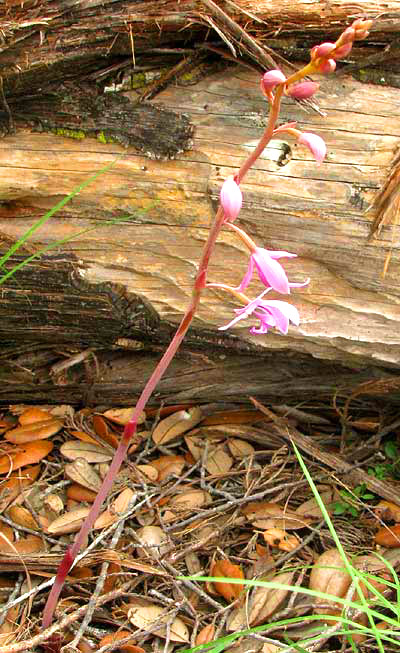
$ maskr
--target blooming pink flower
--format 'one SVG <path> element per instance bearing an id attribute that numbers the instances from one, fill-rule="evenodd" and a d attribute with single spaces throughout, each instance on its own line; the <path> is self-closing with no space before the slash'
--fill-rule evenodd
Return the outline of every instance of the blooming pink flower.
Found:
<path id="1" fill-rule="evenodd" d="M 279 70 L 270 70 L 264 74 L 261 81 L 261 85 L 264 91 L 268 93 L 277 85 L 286 81 L 285 75 Z"/>
<path id="2" fill-rule="evenodd" d="M 292 305 L 286 302 L 278 300 L 263 300 L 263 296 L 271 289 L 267 289 L 255 299 L 251 301 L 243 309 L 235 309 L 236 317 L 223 327 L 219 327 L 219 330 L 225 330 L 233 326 L 242 319 L 246 319 L 252 315 L 260 320 L 259 328 L 253 327 L 249 330 L 253 334 L 266 334 L 269 328 L 276 328 L 283 334 L 288 333 L 289 321 L 298 326 L 300 320 L 298 310 Z"/>
<path id="3" fill-rule="evenodd" d="M 242 205 L 242 193 L 238 185 L 234 180 L 233 177 L 228 177 L 225 181 L 222 186 L 220 194 L 220 201 L 227 220 L 231 221 L 235 220 L 239 213 Z"/>
<path id="4" fill-rule="evenodd" d="M 299 100 L 306 99 L 314 95 L 319 88 L 319 84 L 315 82 L 306 81 L 294 85 L 289 88 L 286 92 L 287 95 L 294 98 Z"/>
<path id="5" fill-rule="evenodd" d="M 315 134 L 307 132 L 302 132 L 298 138 L 298 142 L 306 146 L 311 152 L 317 162 L 317 163 L 321 163 L 324 159 L 326 155 L 326 145 L 323 139 L 319 136 Z"/>
<path id="6" fill-rule="evenodd" d="M 249 284 L 256 266 L 258 275 L 261 281 L 266 287 L 270 287 L 283 294 L 290 294 L 290 285 L 286 274 L 282 266 L 276 259 L 286 257 L 293 258 L 297 255 L 284 251 L 272 251 L 262 248 L 257 247 L 251 254 L 247 271 L 238 289 L 242 292 Z"/>

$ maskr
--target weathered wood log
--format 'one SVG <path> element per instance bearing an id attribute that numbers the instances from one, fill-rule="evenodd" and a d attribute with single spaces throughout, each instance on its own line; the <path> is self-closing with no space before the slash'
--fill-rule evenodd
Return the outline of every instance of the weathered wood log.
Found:
<path id="1" fill-rule="evenodd" d="M 221 181 L 236 168 L 257 141 L 265 121 L 266 104 L 258 91 L 258 75 L 238 66 L 203 79 L 194 86 L 169 88 L 157 97 L 165 109 L 185 111 L 194 129 L 194 147 L 172 161 L 149 160 L 130 148 L 126 154 L 117 144 L 103 144 L 90 138 L 79 141 L 25 131 L 5 138 L 0 152 L 2 216 L 0 230 L 6 239 L 17 239 L 35 219 L 95 171 L 114 161 L 113 167 L 90 184 L 46 224 L 29 242 L 47 245 L 107 219 L 131 213 L 131 221 L 96 229 L 63 246 L 63 250 L 76 253 L 75 275 L 92 284 L 121 283 L 128 293 L 146 299 L 162 320 L 176 325 L 187 303 L 199 253 L 217 203 Z M 361 84 L 342 76 L 325 82 L 317 99 L 324 116 L 304 112 L 289 99 L 285 101 L 282 120 L 298 119 L 301 128 L 321 134 L 327 140 L 329 156 L 319 168 L 304 149 L 276 139 L 244 181 L 244 206 L 239 219 L 261 246 L 298 252 L 299 258 L 287 262 L 290 278 L 298 281 L 311 277 L 310 286 L 292 293 L 302 317 L 300 328 L 291 330 L 287 337 L 272 333 L 260 340 L 249 334 L 247 326 L 234 331 L 242 341 L 258 348 L 288 349 L 350 364 L 371 363 L 396 365 L 400 364 L 399 253 L 396 225 L 383 227 L 378 239 L 368 240 L 376 212 L 374 203 L 389 177 L 399 173 L 391 166 L 398 148 L 398 90 Z M 3 300 L 0 309 L 3 339 L 24 342 L 35 320 L 27 289 L 22 281 L 19 303 L 11 321 L 10 302 L 15 296 L 15 286 L 3 285 Z M 209 278 L 237 284 L 247 266 L 247 254 L 234 235 L 226 229 L 219 240 Z M 221 292 L 207 291 L 194 327 L 214 331 L 231 318 L 234 306 Z M 84 334 L 70 331 L 77 345 L 94 344 L 99 322 L 89 318 Z M 53 342 L 65 342 L 66 329 L 53 328 L 43 318 L 35 324 Z M 51 299 L 40 281 L 34 304 L 37 314 L 51 311 Z M 392 207 L 397 194 L 395 188 L 385 203 Z M 383 271 L 388 251 L 392 254 L 385 277 Z M 27 326 L 19 332 L 14 327 L 18 322 Z M 42 290 L 43 308 L 37 303 Z M 99 291 L 99 316 L 103 300 Z M 254 294 L 261 289 L 255 283 Z"/>
<path id="2" fill-rule="evenodd" d="M 353 19 L 365 14 L 377 19 L 373 29 L 375 48 L 370 46 L 366 52 L 380 54 L 387 45 L 383 58 L 389 59 L 392 67 L 397 65 L 398 52 L 392 35 L 399 32 L 400 11 L 397 0 L 367 0 L 356 14 L 354 4 L 348 0 L 323 0 L 311 3 L 306 0 L 238 0 L 234 3 L 209 0 L 160 0 L 155 3 L 149 0 L 138 3 L 132 0 L 90 2 L 86 0 L 58 3 L 42 0 L 19 2 L 11 0 L 0 9 L 0 20 L 2 31 L 1 68 L 4 90 L 7 96 L 24 95 L 47 85 L 79 78 L 104 80 L 111 71 L 123 70 L 143 54 L 147 54 L 147 61 L 140 61 L 140 70 L 148 70 L 153 59 L 162 53 L 177 61 L 195 55 L 194 45 L 202 46 L 205 38 L 223 40 L 217 47 L 236 57 L 244 56 L 264 67 L 294 56 L 301 57 L 301 52 L 312 46 L 321 37 L 335 37 Z M 359 44 L 355 52 L 366 50 L 364 44 Z M 275 37 L 278 32 L 281 39 L 280 43 Z"/>

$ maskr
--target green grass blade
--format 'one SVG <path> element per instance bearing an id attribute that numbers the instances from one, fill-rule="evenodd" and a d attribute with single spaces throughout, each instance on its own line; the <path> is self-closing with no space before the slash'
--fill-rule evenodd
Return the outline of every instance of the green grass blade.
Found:
<path id="1" fill-rule="evenodd" d="M 69 194 L 61 200 L 29 228 L 18 241 L 11 246 L 8 250 L 0 259 L 0 267 L 3 267 L 4 263 L 29 239 L 31 235 L 37 231 L 43 225 L 58 211 L 62 208 L 74 197 L 78 194 L 99 176 L 108 170 L 114 165 L 116 161 L 109 164 L 96 173 L 80 184 Z"/>

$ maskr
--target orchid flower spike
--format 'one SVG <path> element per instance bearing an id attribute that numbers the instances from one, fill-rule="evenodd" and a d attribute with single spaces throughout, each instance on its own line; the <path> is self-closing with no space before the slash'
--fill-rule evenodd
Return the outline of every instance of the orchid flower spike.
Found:
<path id="1" fill-rule="evenodd" d="M 241 210 L 242 202 L 242 193 L 238 185 L 235 181 L 233 177 L 228 177 L 223 184 L 220 193 L 220 201 L 227 221 L 231 221 L 235 220 Z"/>
<path id="2" fill-rule="evenodd" d="M 308 132 L 302 132 L 298 138 L 298 143 L 306 146 L 310 151 L 314 157 L 317 163 L 322 163 L 326 155 L 327 148 L 325 143 L 323 139 L 319 136 L 315 134 Z"/>
<path id="3" fill-rule="evenodd" d="M 290 284 L 284 269 L 277 259 L 284 257 L 292 258 L 298 255 L 283 251 L 272 251 L 262 248 L 256 247 L 251 254 L 247 271 L 238 289 L 241 291 L 247 288 L 253 275 L 254 267 L 256 267 L 258 275 L 261 281 L 266 287 L 270 287 L 280 293 L 285 294 L 290 294 Z"/>
<path id="4" fill-rule="evenodd" d="M 286 302 L 278 300 L 263 300 L 264 295 L 271 289 L 267 289 L 255 299 L 251 301 L 243 309 L 235 309 L 236 317 L 226 325 L 218 329 L 225 330 L 232 327 L 241 320 L 253 316 L 260 320 L 259 328 L 253 327 L 249 330 L 251 334 L 266 334 L 269 328 L 276 328 L 283 334 L 287 334 L 290 321 L 298 327 L 300 320 L 298 311 L 294 306 Z"/>

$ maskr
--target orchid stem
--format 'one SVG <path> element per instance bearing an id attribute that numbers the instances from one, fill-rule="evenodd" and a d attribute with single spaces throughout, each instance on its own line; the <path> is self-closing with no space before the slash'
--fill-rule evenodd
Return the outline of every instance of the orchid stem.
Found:
<path id="1" fill-rule="evenodd" d="M 207 287 L 206 279 L 209 262 L 218 236 L 225 222 L 224 210 L 219 206 L 204 247 L 194 285 L 190 304 L 172 340 L 160 361 L 147 382 L 138 401 L 131 419 L 125 427 L 121 441 L 116 451 L 107 474 L 98 493 L 89 513 L 76 537 L 74 542 L 67 550 L 59 566 L 55 580 L 50 592 L 44 609 L 42 625 L 44 629 L 48 628 L 52 622 L 55 609 L 66 578 L 85 539 L 91 530 L 96 519 L 124 460 L 132 439 L 135 434 L 139 416 L 144 409 L 153 392 L 175 355 L 190 326 L 198 307 L 203 289 Z M 271 107 L 267 127 L 257 146 L 242 166 L 236 176 L 237 183 L 243 180 L 247 172 L 261 154 L 272 137 L 279 113 L 281 99 L 283 91 L 283 84 L 277 88 Z"/>

